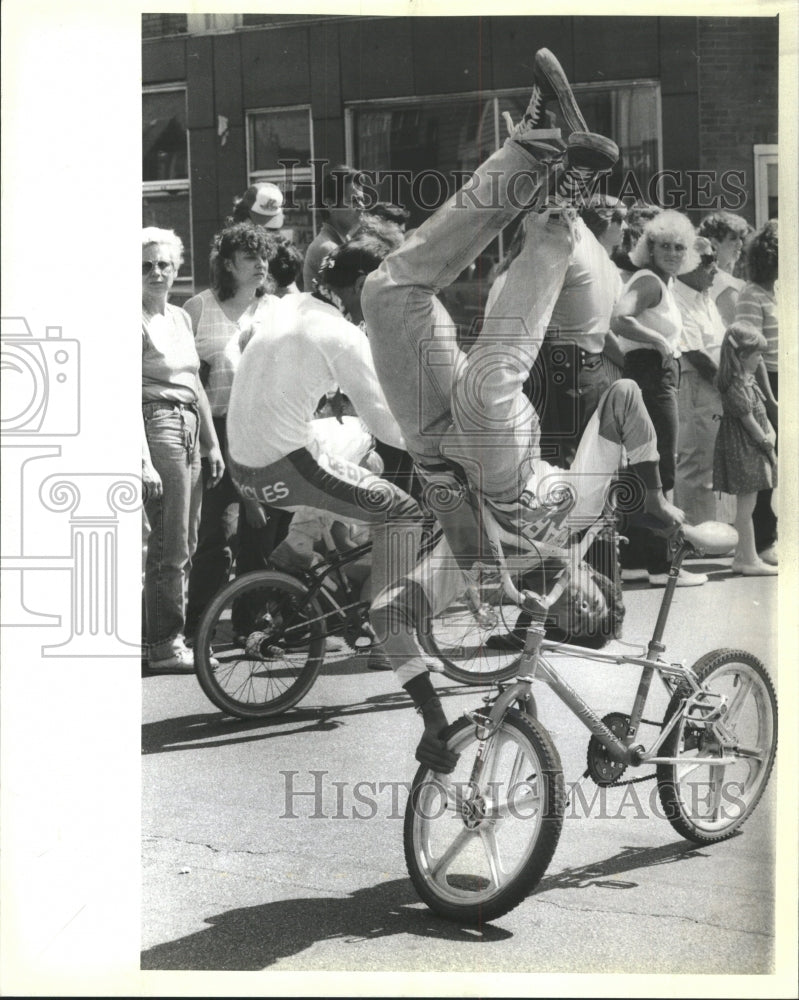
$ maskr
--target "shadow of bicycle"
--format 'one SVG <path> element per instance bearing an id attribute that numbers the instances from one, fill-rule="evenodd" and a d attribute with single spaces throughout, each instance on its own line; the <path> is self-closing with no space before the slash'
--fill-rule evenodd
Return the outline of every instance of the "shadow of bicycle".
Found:
<path id="1" fill-rule="evenodd" d="M 301 734 L 331 732 L 341 727 L 349 717 L 384 711 L 414 711 L 410 697 L 402 689 L 371 696 L 357 703 L 320 706 L 296 707 L 272 718 L 243 720 L 228 716 L 221 712 L 197 713 L 144 723 L 142 727 L 142 755 L 148 754 L 214 748 Z M 460 692 L 455 688 L 443 688 L 439 693 L 443 700 Z"/>
<path id="2" fill-rule="evenodd" d="M 176 940 L 154 946 L 141 953 L 141 968 L 152 970 L 250 971 L 264 969 L 278 961 L 299 954 L 321 941 L 334 940 L 340 942 L 341 965 L 345 968 L 358 968 L 361 960 L 358 947 L 362 942 L 397 935 L 411 935 L 443 941 L 484 943 L 501 941 L 511 937 L 511 932 L 488 924 L 481 928 L 463 927 L 438 917 L 420 903 L 409 879 L 403 878 L 356 890 L 345 897 L 318 896 L 278 901 L 226 911 L 206 919 L 207 928 Z"/>
<path id="3" fill-rule="evenodd" d="M 619 875 L 660 865 L 691 861 L 710 856 L 684 839 L 661 847 L 625 847 L 617 854 L 609 858 L 562 870 L 558 873 L 544 876 L 533 891 L 532 895 L 538 895 L 556 889 L 582 889 L 594 887 L 613 889 L 632 889 L 638 886 L 638 882 L 618 879 Z"/>

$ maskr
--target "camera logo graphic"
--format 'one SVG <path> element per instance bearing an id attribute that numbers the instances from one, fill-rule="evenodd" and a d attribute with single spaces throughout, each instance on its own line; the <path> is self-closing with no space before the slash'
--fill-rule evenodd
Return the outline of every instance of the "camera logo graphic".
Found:
<path id="1" fill-rule="evenodd" d="M 0 376 L 2 380 L 2 394 L 0 406 L 0 433 L 19 436 L 40 435 L 72 436 L 79 433 L 79 344 L 77 340 L 63 339 L 61 327 L 46 327 L 46 339 L 34 338 L 26 320 L 21 317 L 3 317 L 0 321 Z"/>

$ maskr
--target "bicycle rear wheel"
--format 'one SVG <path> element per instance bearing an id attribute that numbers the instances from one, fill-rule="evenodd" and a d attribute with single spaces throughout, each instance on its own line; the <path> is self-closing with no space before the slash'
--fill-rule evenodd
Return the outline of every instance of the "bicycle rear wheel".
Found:
<path id="1" fill-rule="evenodd" d="M 317 618 L 322 613 L 316 601 L 309 600 L 307 587 L 287 574 L 266 570 L 244 575 L 234 580 L 216 595 L 202 616 L 195 641 L 195 661 L 198 680 L 207 697 L 225 713 L 244 719 L 270 717 L 281 713 L 297 704 L 309 691 L 320 671 L 325 655 L 325 625 Z"/>
<path id="2" fill-rule="evenodd" d="M 470 685 L 485 685 L 507 680 L 515 676 L 524 645 L 525 622 L 520 620 L 521 610 L 506 598 L 500 587 L 495 585 L 490 591 L 483 590 L 482 596 L 485 601 L 482 620 L 478 620 L 465 596 L 457 600 L 442 613 L 431 619 L 429 632 L 417 635 L 424 652 L 439 659 L 446 676 L 459 683 Z"/>
<path id="3" fill-rule="evenodd" d="M 404 818 L 404 852 L 409 873 L 420 898 L 437 914 L 467 924 L 483 923 L 498 918 L 518 905 L 537 884 L 552 859 L 562 829 L 565 795 L 560 757 L 548 733 L 537 721 L 528 719 L 510 709 L 495 732 L 487 740 L 472 720 L 461 718 L 447 729 L 448 746 L 461 755 L 453 775 L 441 776 L 421 766 L 414 779 Z M 476 755 L 481 752 L 482 764 L 475 772 Z"/>
<path id="4" fill-rule="evenodd" d="M 680 717 L 662 747 L 661 755 L 680 758 L 680 764 L 662 764 L 657 767 L 658 790 L 666 818 L 682 836 L 698 843 L 716 842 L 729 838 L 752 813 L 764 792 L 773 766 L 777 743 L 777 703 L 773 685 L 763 664 L 753 655 L 742 650 L 722 649 L 705 654 L 693 667 L 699 681 L 709 694 L 691 713 L 691 718 Z M 665 727 L 680 710 L 683 700 L 690 692 L 680 688 L 669 703 L 664 720 Z M 707 710 L 724 703 L 720 699 L 726 699 L 726 707 L 718 723 L 703 723 L 700 718 Z"/>

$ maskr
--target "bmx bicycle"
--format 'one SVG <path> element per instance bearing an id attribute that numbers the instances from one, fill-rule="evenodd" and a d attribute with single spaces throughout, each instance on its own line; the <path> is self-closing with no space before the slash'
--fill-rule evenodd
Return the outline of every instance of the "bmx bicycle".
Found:
<path id="1" fill-rule="evenodd" d="M 680 835 L 701 845 L 721 841 L 733 835 L 754 811 L 767 785 L 777 747 L 777 703 L 773 684 L 762 662 L 748 651 L 721 648 L 705 654 L 691 667 L 666 661 L 662 641 L 681 565 L 687 554 L 720 555 L 735 544 L 734 530 L 711 521 L 695 527 L 683 525 L 673 538 L 674 556 L 655 626 L 644 655 L 608 652 L 546 640 L 544 624 L 548 611 L 568 584 L 570 569 L 567 563 L 547 594 L 519 591 L 503 556 L 503 529 L 483 506 L 483 521 L 502 581 L 502 601 L 528 615 L 526 638 L 512 665 L 499 665 L 494 672 L 518 674 L 510 685 L 499 680 L 494 694 L 485 695 L 483 707 L 464 713 L 441 737 L 459 757 L 454 773 L 442 776 L 421 765 L 414 778 L 404 817 L 404 850 L 409 873 L 420 898 L 437 914 L 467 924 L 494 920 L 519 904 L 539 882 L 554 854 L 562 828 L 566 798 L 561 762 L 553 740 L 537 716 L 533 683 L 542 680 L 590 730 L 585 774 L 600 786 L 620 785 L 627 770 L 654 765 L 655 772 L 633 781 L 655 777 L 665 818 Z M 637 689 L 629 710 L 600 717 L 558 672 L 554 663 L 558 656 L 640 668 Z M 644 714 L 655 677 L 664 688 L 669 701 L 661 722 L 651 722 Z M 599 529 L 597 522 L 576 545 L 581 559 Z"/>
<path id="2" fill-rule="evenodd" d="M 281 714 L 299 703 L 311 689 L 323 665 L 328 636 L 341 636 L 354 652 L 371 644 L 373 637 L 368 622 L 369 601 L 360 600 L 359 586 L 348 578 L 346 568 L 367 558 L 372 548 L 370 541 L 340 553 L 328 529 L 325 533 L 327 554 L 320 562 L 297 574 L 271 569 L 258 570 L 238 577 L 221 589 L 207 607 L 199 623 L 195 643 L 195 663 L 198 680 L 206 696 L 223 712 L 242 719 L 266 718 Z"/>
<path id="3" fill-rule="evenodd" d="M 374 638 L 368 621 L 369 601 L 360 598 L 361 587 L 347 575 L 353 565 L 366 563 L 371 552 L 371 541 L 341 552 L 337 547 L 329 527 L 322 527 L 325 555 L 319 562 L 295 573 L 272 569 L 259 570 L 237 577 L 218 592 L 202 615 L 195 641 L 195 665 L 199 682 L 208 699 L 224 713 L 243 719 L 270 718 L 291 709 L 306 696 L 323 668 L 329 636 L 341 636 L 353 652 L 369 647 Z M 475 614 L 480 603 L 485 604 L 485 587 L 471 585 L 447 609 L 420 628 L 417 638 L 431 665 L 457 683 L 472 685 L 505 680 L 515 675 L 524 643 L 511 640 L 510 649 L 490 649 L 489 639 L 496 633 L 514 635 L 509 615 L 518 608 L 502 596 L 497 574 L 491 573 L 496 599 L 486 615 Z"/>

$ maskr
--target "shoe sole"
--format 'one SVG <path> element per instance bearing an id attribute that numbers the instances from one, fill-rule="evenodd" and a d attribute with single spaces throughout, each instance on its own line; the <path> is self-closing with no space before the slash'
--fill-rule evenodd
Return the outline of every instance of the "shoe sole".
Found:
<path id="1" fill-rule="evenodd" d="M 582 132 L 573 132 L 568 140 L 566 158 L 566 167 L 586 168 L 598 174 L 612 169 L 619 157 L 619 148 L 614 141 L 598 133 Z"/>
<path id="2" fill-rule="evenodd" d="M 550 50 L 543 48 L 535 54 L 534 75 L 538 84 L 543 84 L 542 89 L 547 96 L 554 96 L 558 101 L 563 118 L 571 132 L 588 132 L 588 126 L 579 108 L 567 78 L 558 60 Z"/>
<path id="3" fill-rule="evenodd" d="M 776 576 L 779 575 L 775 566 L 773 570 L 762 570 L 758 568 L 748 567 L 744 567 L 742 568 L 731 568 L 731 573 L 734 575 L 750 577 L 769 576 Z"/>

